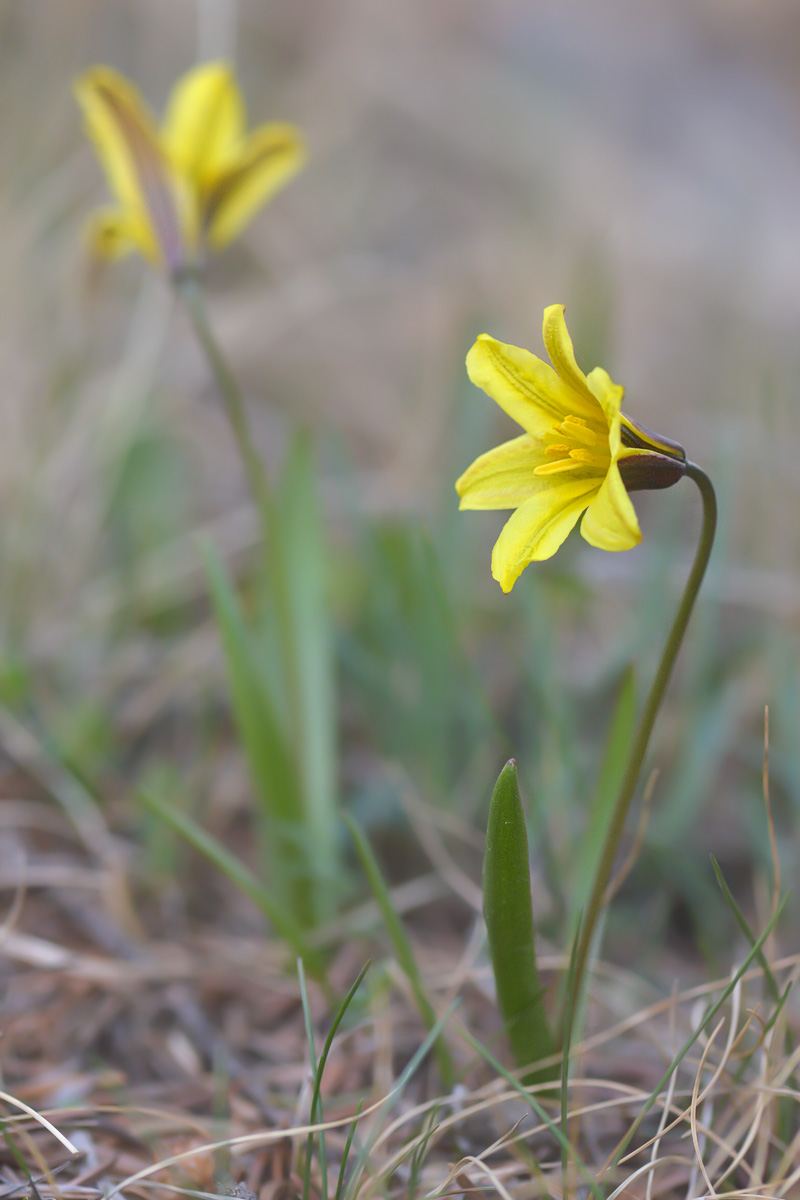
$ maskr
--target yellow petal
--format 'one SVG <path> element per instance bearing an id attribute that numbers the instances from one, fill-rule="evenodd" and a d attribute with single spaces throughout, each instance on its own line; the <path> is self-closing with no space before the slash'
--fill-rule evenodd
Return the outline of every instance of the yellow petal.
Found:
<path id="1" fill-rule="evenodd" d="M 101 258 L 108 260 L 118 259 L 135 250 L 141 253 L 156 265 L 159 257 L 158 249 L 147 222 L 139 218 L 132 210 L 112 207 L 98 209 L 91 217 L 87 225 L 87 238 L 92 253 Z"/>
<path id="2" fill-rule="evenodd" d="M 75 95 L 84 113 L 87 132 L 95 143 L 100 161 L 106 173 L 110 189 L 123 206 L 143 206 L 143 199 L 136 165 L 131 151 L 129 129 L 136 129 L 142 142 L 148 144 L 155 155 L 160 156 L 157 146 L 158 136 L 154 120 L 135 87 L 111 68 L 99 66 L 91 69 L 75 82 Z"/>
<path id="3" fill-rule="evenodd" d="M 615 462 L 610 468 L 598 493 L 589 506 L 581 524 L 581 533 L 587 542 L 600 549 L 611 551 L 620 551 L 630 549 L 641 541 L 641 533 L 633 505 L 621 479 L 618 467 Z"/>
<path id="4" fill-rule="evenodd" d="M 544 309 L 543 328 L 543 341 L 554 368 L 561 379 L 569 386 L 576 397 L 580 397 L 583 403 L 592 415 L 597 416 L 596 398 L 592 394 L 585 375 L 578 366 L 575 358 L 573 344 L 567 329 L 564 317 L 564 305 L 555 304 Z M 572 409 L 578 415 L 586 415 L 582 409 Z"/>
<path id="5" fill-rule="evenodd" d="M 536 467 L 547 461 L 546 449 L 538 439 L 525 434 L 482 454 L 462 475 L 455 484 L 461 498 L 460 509 L 492 509 L 517 508 L 541 487 L 534 475 Z"/>
<path id="6" fill-rule="evenodd" d="M 587 383 L 592 393 L 596 398 L 602 409 L 609 427 L 609 448 L 612 455 L 616 455 L 620 447 L 621 434 L 620 429 L 620 410 L 624 395 L 624 387 L 615 383 L 604 369 L 596 366 L 587 376 Z"/>
<path id="7" fill-rule="evenodd" d="M 260 208 L 286 183 L 296 174 L 305 161 L 305 147 L 299 130 L 289 124 L 271 123 L 258 128 L 248 135 L 235 155 L 231 154 L 225 167 L 220 169 L 209 183 L 202 200 L 207 236 L 210 245 L 218 249 L 237 236 Z"/>
<path id="8" fill-rule="evenodd" d="M 470 380 L 485 391 L 506 413 L 529 433 L 536 435 L 547 432 L 570 415 L 582 416 L 595 424 L 603 421 L 602 411 L 587 390 L 586 397 L 577 393 L 548 365 L 527 350 L 500 342 L 487 334 L 481 334 L 467 355 L 466 364 Z"/>
<path id="9" fill-rule="evenodd" d="M 492 575 L 508 593 L 528 563 L 551 557 L 563 542 L 598 489 L 598 478 L 584 478 L 576 480 L 569 475 L 549 480 L 529 499 L 514 512 L 505 525 L 495 545 L 492 556 Z"/>
<path id="10" fill-rule="evenodd" d="M 122 206 L 148 225 L 164 260 L 172 270 L 178 270 L 185 263 L 184 244 L 179 215 L 179 201 L 174 179 L 161 150 L 154 122 L 136 89 L 125 79 L 111 68 L 100 66 L 88 70 L 76 83 L 75 93 L 85 115 L 87 130 L 95 145 L 112 190 Z"/>
<path id="11" fill-rule="evenodd" d="M 174 86 L 168 103 L 162 130 L 162 144 L 174 164 L 192 179 L 202 181 L 225 164 L 226 157 L 242 135 L 245 123 L 244 103 L 230 64 L 223 61 L 202 63 L 183 75 Z"/>

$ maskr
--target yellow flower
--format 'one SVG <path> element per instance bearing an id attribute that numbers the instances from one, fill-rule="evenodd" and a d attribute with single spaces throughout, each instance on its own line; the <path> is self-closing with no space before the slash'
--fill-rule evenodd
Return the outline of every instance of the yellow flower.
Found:
<path id="1" fill-rule="evenodd" d="M 583 512 L 581 534 L 591 545 L 610 551 L 628 550 L 642 539 L 628 490 L 670 487 L 686 472 L 685 452 L 676 443 L 651 433 L 620 412 L 624 391 L 600 366 L 585 375 L 577 365 L 561 305 L 553 305 L 544 310 L 543 339 L 553 367 L 524 350 L 481 334 L 465 360 L 469 377 L 522 426 L 526 433 L 481 455 L 456 482 L 462 509 L 515 509 L 495 544 L 492 557 L 492 575 L 508 593 L 527 564 L 553 556 Z"/>
<path id="2" fill-rule="evenodd" d="M 293 125 L 269 122 L 246 133 L 244 103 L 230 64 L 210 61 L 190 70 L 174 86 L 160 130 L 134 85 L 106 65 L 93 67 L 77 80 L 74 90 L 116 203 L 95 213 L 89 231 L 96 252 L 111 259 L 136 249 L 154 263 L 176 273 L 196 259 L 205 245 L 217 251 L 238 235 L 260 207 L 301 168 L 305 155 L 302 137 Z"/>

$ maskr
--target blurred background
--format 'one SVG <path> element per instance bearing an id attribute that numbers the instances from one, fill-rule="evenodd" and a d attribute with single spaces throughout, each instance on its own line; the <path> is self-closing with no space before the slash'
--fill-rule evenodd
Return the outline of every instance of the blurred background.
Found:
<path id="1" fill-rule="evenodd" d="M 41 856 L 12 803 L 90 794 L 112 827 L 147 849 L 143 872 L 166 913 L 190 876 L 186 852 L 151 825 L 134 802 L 137 787 L 154 779 L 222 838 L 246 823 L 252 788 L 232 734 L 223 665 L 195 535 L 210 536 L 246 590 L 257 531 L 239 461 L 204 364 L 167 288 L 139 259 L 103 268 L 87 259 L 83 225 L 107 190 L 70 92 L 74 75 L 101 61 L 130 76 L 159 113 L 175 78 L 200 58 L 235 59 L 251 121 L 292 120 L 307 132 L 310 164 L 207 271 L 212 320 L 245 389 L 264 456 L 278 470 L 293 430 L 312 433 L 330 557 L 330 599 L 337 667 L 338 790 L 375 838 L 395 882 L 430 867 L 409 824 L 409 804 L 433 811 L 438 830 L 460 830 L 451 854 L 466 878 L 479 878 L 468 828 L 480 826 L 493 779 L 508 753 L 518 757 L 530 815 L 542 923 L 557 941 L 574 854 L 621 680 L 630 662 L 646 687 L 696 541 L 700 504 L 690 485 L 635 498 L 645 538 L 635 552 L 604 556 L 575 535 L 555 560 L 528 570 L 509 598 L 489 578 L 489 553 L 503 514 L 458 514 L 453 481 L 476 454 L 514 432 L 504 415 L 466 380 L 463 357 L 480 330 L 541 353 L 542 308 L 563 301 L 581 365 L 603 364 L 627 389 L 626 411 L 685 446 L 716 480 L 723 512 L 718 547 L 650 758 L 660 769 L 643 846 L 615 913 L 613 955 L 656 969 L 666 955 L 700 951 L 716 963 L 729 918 L 707 860 L 713 850 L 746 909 L 767 904 L 770 851 L 761 788 L 764 706 L 772 708 L 771 776 L 785 875 L 795 871 L 800 803 L 798 633 L 800 610 L 800 418 L 797 383 L 800 354 L 800 13 L 790 0 L 525 4 L 522 0 L 339 0 L 170 0 L 5 0 L 0 6 L 0 725 L 7 838 L 0 868 L 12 880 L 18 855 Z"/>

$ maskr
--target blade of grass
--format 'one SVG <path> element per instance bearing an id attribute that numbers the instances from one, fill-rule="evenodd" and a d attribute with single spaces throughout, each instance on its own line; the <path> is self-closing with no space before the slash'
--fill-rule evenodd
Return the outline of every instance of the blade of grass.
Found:
<path id="1" fill-rule="evenodd" d="M 436 1128 L 436 1122 L 440 1109 L 437 1104 L 430 1112 L 426 1118 L 424 1135 L 414 1148 L 411 1159 L 406 1194 L 407 1200 L 416 1200 L 416 1195 L 420 1174 L 426 1158 L 432 1137 Z"/>
<path id="2" fill-rule="evenodd" d="M 615 1166 L 621 1161 L 622 1156 L 655 1103 L 660 1093 L 702 1032 L 723 1006 L 750 965 L 757 958 L 762 947 L 781 915 L 788 899 L 788 894 L 781 903 L 762 933 L 715 1003 L 710 1007 L 674 1057 L 627 1133 L 621 1140 L 607 1161 L 606 1170 Z"/>
<path id="3" fill-rule="evenodd" d="M 316 1079 L 318 1068 L 314 1034 L 304 968 L 303 961 L 300 957 L 297 962 L 298 978 L 305 1032 L 312 1078 Z M 310 1188 L 310 1167 L 313 1142 L 313 1132 L 307 1135 L 304 1168 L 304 1200 L 308 1200 L 308 1195 Z M 318 1119 L 316 1110 L 318 1106 L 312 1098 L 309 1115 L 309 1124 L 322 1123 L 321 1113 Z M 320 1134 L 322 1150 L 321 1163 L 324 1156 L 324 1131 L 320 1130 Z"/>
<path id="4" fill-rule="evenodd" d="M 221 558 L 211 544 L 203 543 L 201 548 L 216 618 L 225 654 L 234 715 L 241 744 L 249 765 L 259 804 L 259 837 L 262 854 L 272 882 L 272 891 L 292 914 L 298 924 L 308 926 L 313 918 L 312 891 L 306 856 L 308 833 L 301 822 L 305 807 L 302 786 L 285 732 L 270 696 L 259 675 L 252 640 L 238 599 Z"/>
<path id="5" fill-rule="evenodd" d="M 398 1104 L 408 1082 L 412 1078 L 420 1064 L 441 1037 L 446 1023 L 458 1005 L 457 1001 L 448 1007 L 447 1011 L 438 1019 L 404 1069 L 382 1109 L 384 1117 L 388 1116 Z M 344 1200 L 354 1200 L 357 1193 L 359 1180 L 380 1132 L 377 1124 L 360 1150 L 351 1178 L 347 1185 Z"/>
<path id="6" fill-rule="evenodd" d="M 562 1129 L 524 1085 L 509 1071 L 479 1042 L 465 1030 L 464 1036 L 469 1043 L 527 1104 L 558 1142 L 563 1152 L 572 1157 L 577 1168 L 596 1200 L 604 1200 L 605 1193 L 593 1176 L 575 1148 L 571 1146 Z"/>
<path id="7" fill-rule="evenodd" d="M 572 942 L 567 976 L 565 1009 L 563 1027 L 564 1031 L 561 1052 L 561 1125 L 564 1136 L 562 1147 L 562 1168 L 564 1196 L 563 1200 L 567 1200 L 568 1158 L 567 1148 L 569 1144 L 568 1133 L 568 1097 L 570 1062 L 570 1053 L 575 1013 L 575 969 L 577 948 L 579 944 L 581 917 L 579 913 L 575 935 Z"/>
<path id="8" fill-rule="evenodd" d="M 261 910 L 282 938 L 289 943 L 295 953 L 303 957 L 316 977 L 322 977 L 323 966 L 321 957 L 308 942 L 303 931 L 286 910 L 266 889 L 239 858 L 187 814 L 171 806 L 168 801 L 152 791 L 141 790 L 137 795 L 144 805 L 224 875 Z"/>
<path id="9" fill-rule="evenodd" d="M 720 867 L 713 853 L 710 857 L 712 866 L 719 885 L 725 899 L 736 921 L 751 947 L 756 944 L 757 939 L 745 917 L 727 885 Z M 763 971 L 772 997 L 775 1002 L 779 1002 L 781 997 L 780 990 L 770 966 L 763 952 L 759 951 L 757 960 Z"/>
<path id="10" fill-rule="evenodd" d="M 438 1026 L 434 1008 L 426 992 L 418 965 L 403 925 L 394 907 L 391 896 L 378 863 L 362 830 L 348 813 L 344 818 L 352 837 L 360 861 L 380 911 L 399 964 L 408 980 L 421 1017 L 429 1030 Z M 444 1085 L 448 1090 L 452 1088 L 455 1076 L 454 1066 L 444 1037 L 436 1039 L 435 1045 L 438 1063 Z"/>
<path id="11" fill-rule="evenodd" d="M 360 971 L 341 1004 L 331 1025 L 318 1063 L 313 1067 L 314 1079 L 310 1111 L 312 1123 L 322 1124 L 324 1120 L 320 1095 L 323 1074 L 334 1038 L 345 1015 L 370 965 L 369 960 Z M 328 1200 L 327 1159 L 324 1130 L 319 1130 L 319 1148 L 322 1200 Z M 304 1175 L 303 1200 L 310 1200 L 310 1176 L 313 1135 L 309 1134 L 307 1139 Z M 309 1039 L 309 1046 L 313 1061 L 313 1035 L 305 985 L 303 979 L 303 995 L 304 1011 Z"/>
<path id="12" fill-rule="evenodd" d="M 281 483 L 281 502 L 279 511 L 285 559 L 288 600 L 292 615 L 291 633 L 298 689 L 298 767 L 303 783 L 304 812 L 309 836 L 308 852 L 313 884 L 316 922 L 331 914 L 331 896 L 339 880 L 337 826 L 336 695 L 327 592 L 327 547 L 316 489 L 310 440 L 298 435 L 292 447 Z"/>
<path id="13" fill-rule="evenodd" d="M 543 1002 L 544 991 L 539 980 L 536 957 L 531 896 L 527 833 L 519 792 L 516 763 L 512 758 L 502 769 L 495 785 L 490 805 L 483 870 L 483 905 L 498 1005 L 516 1064 L 520 1068 L 529 1068 L 523 1080 L 529 1085 L 558 1078 L 558 1064 L 542 1068 L 536 1065 L 554 1054 L 554 1044 Z"/>
<path id="14" fill-rule="evenodd" d="M 359 1101 L 353 1121 L 349 1128 L 344 1147 L 338 1175 L 334 1200 L 342 1200 L 346 1169 L 350 1154 L 359 1118 L 364 1106 L 363 1096 Z"/>
<path id="15" fill-rule="evenodd" d="M 757 957 L 766 979 L 769 991 L 775 1004 L 774 1010 L 765 1024 L 763 1037 L 767 1035 L 774 1025 L 787 1000 L 792 987 L 792 980 L 787 983 L 782 994 L 776 980 L 762 949 Z M 717 880 L 725 898 L 738 924 L 751 946 L 755 944 L 756 938 L 745 917 L 735 900 L 726 882 L 716 859 L 711 854 L 711 861 Z M 782 1096 L 778 1098 L 778 1119 L 787 1134 L 791 1129 L 795 1103 L 790 1097 Z M 735 1078 L 737 1083 L 746 1066 L 748 1056 L 742 1056 Z M 787 1030 L 784 1049 L 788 1059 L 792 1052 L 791 1036 Z M 787 1083 L 796 1090 L 797 1086 L 797 1075 L 793 1072 Z"/>

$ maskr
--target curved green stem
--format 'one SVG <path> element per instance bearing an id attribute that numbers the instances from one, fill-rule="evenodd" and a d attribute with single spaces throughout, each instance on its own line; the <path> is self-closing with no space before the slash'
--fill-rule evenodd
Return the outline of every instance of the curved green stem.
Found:
<path id="1" fill-rule="evenodd" d="M 634 738 L 626 771 L 606 834 L 580 931 L 575 961 L 573 996 L 579 998 L 597 922 L 604 907 L 605 896 L 614 861 L 658 712 L 678 654 L 698 592 L 702 582 L 713 545 L 717 521 L 717 504 L 713 485 L 703 470 L 691 461 L 686 464 L 686 475 L 694 481 L 700 491 L 703 507 L 703 522 L 697 551 L 674 622 L 671 628 Z"/>

